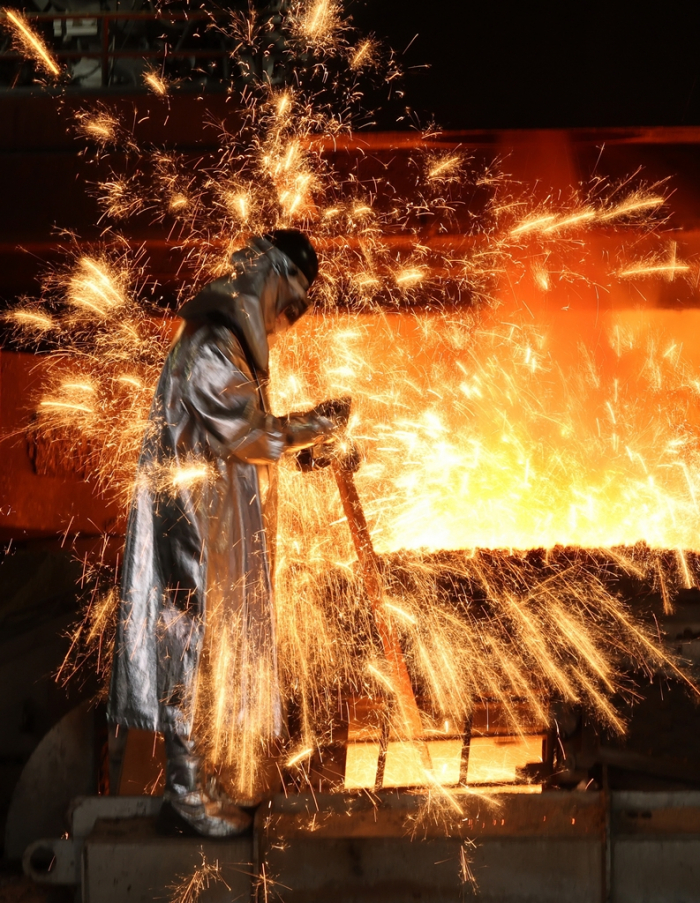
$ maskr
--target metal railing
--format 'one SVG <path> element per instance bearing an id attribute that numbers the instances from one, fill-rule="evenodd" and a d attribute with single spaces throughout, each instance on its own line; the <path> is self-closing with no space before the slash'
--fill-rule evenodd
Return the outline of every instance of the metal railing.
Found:
<path id="1" fill-rule="evenodd" d="M 94 60 L 99 63 L 101 87 L 112 83 L 115 62 L 128 59 L 143 59 L 164 70 L 171 61 L 189 60 L 193 69 L 198 61 L 207 60 L 220 67 L 214 78 L 225 80 L 229 78 L 233 48 L 230 41 L 216 25 L 231 17 L 229 12 L 142 12 L 92 11 L 81 14 L 77 11 L 69 12 L 51 12 L 23 13 L 24 18 L 40 35 L 50 53 L 58 63 L 67 62 L 66 73 L 71 76 L 70 63 L 75 60 Z M 145 25 L 155 23 L 175 34 L 144 35 L 136 36 L 128 33 L 128 26 Z M 5 62 L 24 63 L 27 58 L 15 49 L 1 49 L 0 54 L 0 66 Z M 53 40 L 41 26 L 53 22 Z M 64 48 L 66 41 L 89 45 Z M 143 46 L 130 46 L 136 40 Z"/>

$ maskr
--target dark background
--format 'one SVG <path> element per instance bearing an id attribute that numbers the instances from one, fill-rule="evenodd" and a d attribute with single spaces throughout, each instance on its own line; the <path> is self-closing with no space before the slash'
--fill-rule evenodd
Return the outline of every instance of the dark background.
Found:
<path id="1" fill-rule="evenodd" d="M 412 105 L 424 126 L 434 114 L 437 123 L 447 129 L 484 128 L 552 128 L 700 124 L 700 6 L 697 2 L 627 3 L 503 3 L 446 0 L 406 3 L 395 0 L 353 0 L 346 7 L 360 31 L 374 33 L 393 47 L 406 74 L 406 101 Z M 401 105 L 395 104 L 380 117 L 379 125 L 388 127 Z"/>

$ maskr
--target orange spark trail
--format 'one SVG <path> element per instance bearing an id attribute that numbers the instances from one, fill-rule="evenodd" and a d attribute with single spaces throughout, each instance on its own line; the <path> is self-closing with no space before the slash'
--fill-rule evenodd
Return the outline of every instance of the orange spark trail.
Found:
<path id="1" fill-rule="evenodd" d="M 32 30 L 24 17 L 12 10 L 5 8 L 3 12 L 6 18 L 10 21 L 16 38 L 21 47 L 44 68 L 52 75 L 59 76 L 61 71 L 58 65 L 39 36 Z"/>

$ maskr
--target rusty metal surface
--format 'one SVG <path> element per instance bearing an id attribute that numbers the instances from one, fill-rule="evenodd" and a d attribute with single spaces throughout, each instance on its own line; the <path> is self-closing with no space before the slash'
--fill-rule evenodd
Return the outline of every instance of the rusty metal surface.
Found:
<path id="1" fill-rule="evenodd" d="M 286 798 L 280 795 L 275 797 L 265 825 L 265 836 L 271 839 L 289 841 L 312 835 L 316 838 L 358 838 L 385 837 L 408 838 L 417 834 L 424 839 L 448 836 L 462 839 L 482 837 L 550 837 L 575 838 L 602 837 L 605 813 L 601 793 L 553 792 L 538 794 L 497 794 L 491 802 L 475 796 L 455 795 L 454 802 L 464 810 L 462 815 L 447 801 L 421 793 L 412 794 L 300 794 Z"/>
<path id="2" fill-rule="evenodd" d="M 597 903 L 604 899 L 604 803 L 600 793 L 500 794 L 494 804 L 472 797 L 458 798 L 466 813 L 460 817 L 454 809 L 425 793 L 415 794 L 381 794 L 374 797 L 307 795 L 274 799 L 266 818 L 260 821 L 260 861 L 269 875 L 274 875 L 286 903 L 375 903 L 403 903 L 407 900 L 441 903 L 463 899 L 477 892 L 478 900 L 502 903 Z"/>
<path id="3" fill-rule="evenodd" d="M 632 791 L 613 794 L 612 811 L 612 836 L 637 835 L 697 835 L 700 839 L 700 792 L 696 791 L 649 793 Z"/>
<path id="4" fill-rule="evenodd" d="M 603 899 L 600 886 L 600 845 L 562 840 L 495 840 L 470 852 L 470 867 L 474 882 L 462 878 L 461 865 L 462 846 L 454 837 L 412 842 L 383 837 L 372 841 L 325 839 L 271 852 L 267 864 L 276 881 L 269 894 L 276 890 L 285 903 L 409 903 L 456 903 L 474 898 L 484 903 L 598 903 Z"/>
<path id="5" fill-rule="evenodd" d="M 229 890 L 219 883 L 208 888 L 201 900 L 282 901 L 286 903 L 453 903 L 473 898 L 490 903 L 694 903 L 698 903 L 700 882 L 700 792 L 624 792 L 611 794 L 551 792 L 540 795 L 501 795 L 499 812 L 485 810 L 483 800 L 462 801 L 466 808 L 474 804 L 482 817 L 461 822 L 436 803 L 426 811 L 430 793 L 369 795 L 305 794 L 275 797 L 257 812 L 254 835 L 229 841 L 209 841 L 199 838 L 163 838 L 156 835 L 154 819 L 135 807 L 139 798 L 89 798 L 75 810 L 85 812 L 79 832 L 86 831 L 83 859 L 83 901 L 103 902 L 173 898 L 173 886 L 201 866 L 203 853 L 208 862 L 218 862 Z M 630 822 L 645 822 L 645 833 L 616 833 Z M 612 817 L 610 835 L 603 830 L 606 804 Z"/>

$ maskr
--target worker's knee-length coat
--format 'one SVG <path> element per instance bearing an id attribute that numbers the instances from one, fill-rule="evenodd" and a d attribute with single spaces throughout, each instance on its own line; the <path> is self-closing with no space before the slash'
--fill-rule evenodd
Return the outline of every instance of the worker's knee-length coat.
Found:
<path id="1" fill-rule="evenodd" d="M 261 240 L 234 257 L 234 275 L 213 283 L 182 309 L 185 325 L 170 351 L 157 386 L 142 449 L 127 530 L 114 661 L 108 708 L 109 721 L 155 731 L 190 731 L 201 676 L 200 664 L 204 635 L 218 616 L 218 629 L 232 631 L 237 659 L 231 694 L 238 707 L 233 719 L 245 719 L 247 709 L 257 711 L 258 729 L 267 736 L 281 733 L 283 716 L 276 668 L 270 551 L 265 521 L 271 507 L 270 466 L 292 445 L 308 445 L 319 432 L 318 418 L 307 414 L 278 419 L 269 413 L 264 395 L 268 366 L 267 336 L 275 317 L 286 304 L 306 294 L 306 281 L 286 256 Z"/>

